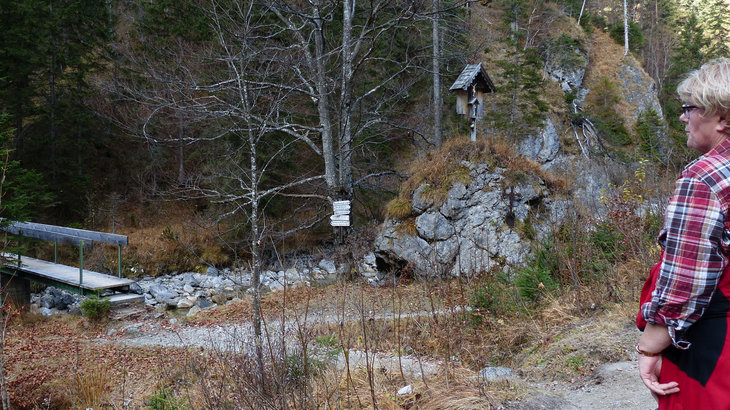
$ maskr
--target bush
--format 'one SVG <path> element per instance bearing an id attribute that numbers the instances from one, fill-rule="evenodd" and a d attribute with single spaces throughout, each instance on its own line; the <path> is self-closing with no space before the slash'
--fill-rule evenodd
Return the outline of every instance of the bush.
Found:
<path id="1" fill-rule="evenodd" d="M 541 295 L 557 290 L 560 286 L 554 275 L 558 272 L 558 265 L 555 253 L 552 250 L 550 245 L 544 245 L 544 248 L 539 250 L 536 256 L 529 264 L 518 271 L 515 283 L 522 297 L 532 302 L 537 302 Z"/>
<path id="2" fill-rule="evenodd" d="M 661 120 L 656 111 L 651 108 L 641 113 L 637 121 L 636 130 L 641 149 L 652 161 L 657 162 L 662 159 L 660 154 L 661 148 L 660 141 L 659 139 L 663 129 Z"/>
<path id="3" fill-rule="evenodd" d="M 638 50 L 644 45 L 644 40 L 643 33 L 639 25 L 633 22 L 629 22 L 629 47 L 632 52 Z M 616 42 L 623 45 L 624 43 L 624 24 L 620 22 L 613 25 L 609 28 L 609 34 Z"/>
<path id="4" fill-rule="evenodd" d="M 100 298 L 95 295 L 93 295 L 87 299 L 83 300 L 80 307 L 81 307 L 82 314 L 91 320 L 96 321 L 106 318 L 111 308 L 111 304 L 108 298 Z"/>
<path id="5" fill-rule="evenodd" d="M 188 407 L 184 401 L 175 397 L 171 389 L 161 388 L 148 399 L 145 403 L 147 407 L 146 408 L 150 410 L 178 410 L 187 409 Z"/>

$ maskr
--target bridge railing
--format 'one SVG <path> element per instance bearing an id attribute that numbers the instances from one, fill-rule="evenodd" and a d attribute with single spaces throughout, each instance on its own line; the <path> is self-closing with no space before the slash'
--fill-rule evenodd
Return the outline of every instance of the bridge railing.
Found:
<path id="1" fill-rule="evenodd" d="M 79 285 L 83 284 L 84 249 L 92 247 L 94 242 L 103 242 L 117 245 L 118 253 L 118 276 L 122 278 L 122 246 L 128 245 L 128 237 L 124 235 L 114 234 L 38 223 L 3 220 L 0 229 L 14 235 L 50 241 L 54 242 L 54 262 L 58 264 L 58 243 L 64 243 L 79 247 Z M 18 253 L 18 266 L 21 262 L 21 257 Z"/>

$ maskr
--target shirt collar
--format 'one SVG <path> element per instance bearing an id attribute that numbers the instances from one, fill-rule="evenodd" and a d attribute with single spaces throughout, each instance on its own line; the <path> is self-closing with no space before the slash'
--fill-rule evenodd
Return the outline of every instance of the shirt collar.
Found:
<path id="1" fill-rule="evenodd" d="M 697 162 L 704 158 L 725 153 L 725 152 L 730 151 L 730 138 L 726 138 L 719 144 L 714 148 L 692 161 L 684 167 L 685 171 L 687 169 Z"/>

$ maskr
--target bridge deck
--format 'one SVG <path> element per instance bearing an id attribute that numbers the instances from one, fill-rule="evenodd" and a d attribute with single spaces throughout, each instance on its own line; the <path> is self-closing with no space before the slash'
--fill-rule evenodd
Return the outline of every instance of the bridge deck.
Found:
<path id="1" fill-rule="evenodd" d="M 85 269 L 83 271 L 83 277 L 81 285 L 79 285 L 79 268 L 58 264 L 24 256 L 21 257 L 21 266 L 17 266 L 17 255 L 13 254 L 2 254 L 2 258 L 10 261 L 4 263 L 3 268 L 15 271 L 25 276 L 33 276 L 44 279 L 65 284 L 72 287 L 78 287 L 87 290 L 93 291 L 123 287 L 131 285 L 135 281 L 130 279 L 120 278 L 105 274 Z"/>

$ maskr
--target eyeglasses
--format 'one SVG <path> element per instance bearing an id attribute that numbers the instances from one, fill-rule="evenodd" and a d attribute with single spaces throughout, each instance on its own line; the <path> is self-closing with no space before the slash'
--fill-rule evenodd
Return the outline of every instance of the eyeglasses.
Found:
<path id="1" fill-rule="evenodd" d="M 692 110 L 699 108 L 698 106 L 686 104 L 683 104 L 681 107 L 684 115 L 687 117 L 691 114 Z"/>

